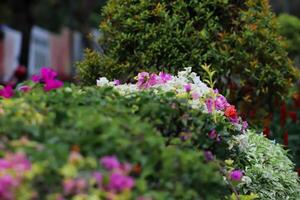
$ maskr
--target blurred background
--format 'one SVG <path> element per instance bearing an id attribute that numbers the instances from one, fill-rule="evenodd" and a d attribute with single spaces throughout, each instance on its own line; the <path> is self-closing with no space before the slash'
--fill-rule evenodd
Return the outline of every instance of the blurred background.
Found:
<path id="1" fill-rule="evenodd" d="M 9 0 L 1 0 L 0 9 L 0 83 L 5 84 L 14 84 L 37 72 L 40 66 L 50 66 L 56 69 L 63 80 L 71 80 L 75 73 L 74 63 L 82 59 L 84 49 L 88 47 L 94 49 L 101 51 L 101 48 L 97 44 L 97 37 L 102 33 L 98 30 L 98 26 L 100 19 L 101 8 L 107 0 Z M 280 16 L 279 21 L 282 25 L 282 33 L 288 40 L 290 55 L 297 65 L 299 65 L 300 43 L 300 23 L 298 17 L 300 17 L 300 0 L 270 0 L 270 3 L 275 13 Z M 281 17 L 282 13 L 290 14 Z"/>

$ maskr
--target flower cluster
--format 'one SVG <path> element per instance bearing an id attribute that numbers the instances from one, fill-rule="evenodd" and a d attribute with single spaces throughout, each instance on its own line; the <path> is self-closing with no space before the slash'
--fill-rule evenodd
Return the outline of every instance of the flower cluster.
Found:
<path id="1" fill-rule="evenodd" d="M 57 72 L 50 68 L 43 67 L 40 71 L 40 74 L 34 75 L 32 76 L 31 80 L 36 83 L 43 83 L 44 85 L 44 91 L 49 92 L 47 91 L 53 90 L 59 88 L 63 86 L 63 82 L 56 79 L 57 77 Z"/>
<path id="2" fill-rule="evenodd" d="M 24 154 L 20 153 L 12 154 L 9 153 L 5 155 L 5 157 L 0 159 L 0 199 L 3 200 L 14 200 L 17 189 L 20 187 L 27 171 L 28 173 L 31 169 L 31 164 Z"/>
<path id="3" fill-rule="evenodd" d="M 158 74 L 143 72 L 139 73 L 136 78 L 137 82 L 134 84 L 119 84 L 121 83 L 116 84 L 116 81 L 110 81 L 106 78 L 102 77 L 97 80 L 97 86 L 108 86 L 115 87 L 121 94 L 126 94 L 134 92 L 138 92 L 145 89 L 152 89 L 157 92 L 161 91 L 166 92 L 171 91 L 176 93 L 178 97 L 183 97 L 188 98 L 192 107 L 198 109 L 202 109 L 202 111 L 216 115 L 220 114 L 226 116 L 231 123 L 240 131 L 244 132 L 247 128 L 248 124 L 239 117 L 237 111 L 234 106 L 229 104 L 225 97 L 218 93 L 218 90 L 214 90 L 213 88 L 209 88 L 206 84 L 201 81 L 199 76 L 195 73 L 191 71 L 191 68 L 186 68 L 185 71 L 179 72 L 177 76 L 175 76 L 162 72 Z"/>
<path id="4" fill-rule="evenodd" d="M 94 186 L 105 195 L 105 199 L 115 199 L 119 196 L 124 192 L 129 191 L 135 186 L 135 181 L 129 174 L 132 170 L 132 165 L 128 163 L 122 163 L 118 160 L 116 156 L 103 156 L 99 161 L 100 169 L 92 172 L 89 169 L 89 176 L 84 176 L 68 177 L 63 180 L 63 196 L 70 197 L 70 196 L 91 195 L 91 188 L 94 188 Z M 79 163 L 85 159 L 78 153 L 72 152 L 68 161 L 74 165 L 80 165 Z"/>
<path id="5" fill-rule="evenodd" d="M 14 94 L 14 93 L 13 89 L 11 85 L 8 85 L 6 86 L 1 89 L 0 90 L 0 97 L 7 98 L 11 98 Z"/>

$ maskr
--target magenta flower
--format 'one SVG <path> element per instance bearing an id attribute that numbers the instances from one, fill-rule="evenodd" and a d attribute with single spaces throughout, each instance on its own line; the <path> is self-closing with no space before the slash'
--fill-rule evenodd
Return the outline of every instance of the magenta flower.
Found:
<path id="1" fill-rule="evenodd" d="M 114 156 L 104 156 L 106 157 L 102 157 L 100 160 L 101 165 L 102 165 L 107 169 L 109 170 L 120 169 L 121 165 L 117 158 Z"/>
<path id="2" fill-rule="evenodd" d="M 14 190 L 18 185 L 18 183 L 12 176 L 8 175 L 4 175 L 0 177 L 0 199 L 3 200 L 13 200 L 15 199 Z"/>
<path id="3" fill-rule="evenodd" d="M 214 157 L 212 152 L 208 150 L 204 151 L 204 156 L 206 160 L 206 161 L 210 161 L 214 160 Z"/>
<path id="4" fill-rule="evenodd" d="M 191 84 L 186 84 L 183 86 L 186 92 L 189 93 L 192 89 L 192 88 Z"/>
<path id="5" fill-rule="evenodd" d="M 213 99 L 211 98 L 210 98 L 205 101 L 205 102 L 208 112 L 211 113 L 213 111 L 214 103 Z"/>
<path id="6" fill-rule="evenodd" d="M 46 82 L 48 80 L 52 80 L 56 78 L 57 76 L 57 72 L 50 68 L 44 67 L 43 66 L 40 70 L 40 72 L 41 76 L 40 76 L 42 80 Z"/>
<path id="7" fill-rule="evenodd" d="M 121 84 L 120 80 L 114 80 L 114 85 L 117 86 Z"/>
<path id="8" fill-rule="evenodd" d="M 130 189 L 135 186 L 133 185 L 135 184 L 134 179 L 128 176 L 123 175 L 120 173 L 115 172 L 111 174 L 108 186 L 108 189 L 114 191 L 120 192 L 126 189 Z"/>
<path id="9" fill-rule="evenodd" d="M 7 99 L 12 97 L 14 95 L 14 91 L 12 86 L 10 85 L 8 85 L 6 86 L 1 89 L 0 90 L 0 96 L 4 98 L 8 98 Z"/>
<path id="10" fill-rule="evenodd" d="M 44 90 L 45 91 L 47 92 L 52 90 L 57 89 L 63 86 L 63 82 L 58 80 L 48 79 L 50 80 L 47 80 L 45 81 Z"/>
<path id="11" fill-rule="evenodd" d="M 82 178 L 78 178 L 76 181 L 76 188 L 75 192 L 78 194 L 82 192 L 86 189 L 88 185 L 86 180 Z"/>
<path id="12" fill-rule="evenodd" d="M 241 170 L 234 170 L 230 172 L 230 176 L 231 180 L 236 181 L 240 181 L 243 175 L 243 174 Z"/>
<path id="13" fill-rule="evenodd" d="M 211 139 L 216 139 L 217 137 L 217 133 L 214 129 L 208 133 L 208 137 Z"/>
<path id="14" fill-rule="evenodd" d="M 172 80 L 172 75 L 168 74 L 169 73 L 160 72 L 159 75 L 161 85 L 162 84 L 166 83 L 171 80 Z"/>
<path id="15" fill-rule="evenodd" d="M 36 83 L 39 83 L 41 81 L 41 77 L 38 75 L 32 75 L 31 80 Z"/>

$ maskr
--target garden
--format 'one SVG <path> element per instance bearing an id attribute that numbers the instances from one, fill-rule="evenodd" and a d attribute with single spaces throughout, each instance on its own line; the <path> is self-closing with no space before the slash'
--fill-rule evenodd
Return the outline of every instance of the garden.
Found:
<path id="1" fill-rule="evenodd" d="M 102 9 L 100 28 L 102 34 L 98 41 L 104 52 L 86 50 L 85 59 L 77 64 L 76 82 L 63 82 L 54 68 L 42 66 L 38 73 L 15 86 L 7 85 L 0 86 L 0 200 L 219 200 L 300 200 L 299 158 L 300 144 L 298 113 L 300 98 L 298 86 L 299 71 L 290 58 L 296 50 L 287 49 L 289 42 L 281 36 L 296 32 L 294 29 L 282 28 L 285 20 L 295 22 L 287 16 L 277 17 L 271 12 L 268 0 L 195 0 L 191 1 L 147 0 L 109 0 Z"/>

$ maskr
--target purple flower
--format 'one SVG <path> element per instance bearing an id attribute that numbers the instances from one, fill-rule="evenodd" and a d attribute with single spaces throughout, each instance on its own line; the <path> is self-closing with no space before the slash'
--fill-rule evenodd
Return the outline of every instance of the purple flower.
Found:
<path id="1" fill-rule="evenodd" d="M 243 175 L 243 174 L 241 170 L 234 170 L 230 172 L 230 176 L 231 180 L 236 181 L 240 181 Z"/>
<path id="2" fill-rule="evenodd" d="M 150 74 L 147 72 L 142 72 L 138 74 L 138 78 L 137 78 L 138 80 L 137 85 L 139 89 L 146 89 L 151 87 L 159 83 L 160 83 L 160 81 L 159 77 L 155 74 Z"/>
<path id="3" fill-rule="evenodd" d="M 191 84 L 186 84 L 183 86 L 186 92 L 189 93 L 192 89 L 192 88 Z"/>
<path id="4" fill-rule="evenodd" d="M 8 98 L 7 99 L 12 97 L 14 94 L 14 93 L 13 89 L 11 85 L 8 85 L 6 86 L 1 89 L 0 90 L 0 96 L 4 98 Z"/>
<path id="5" fill-rule="evenodd" d="M 102 157 L 100 160 L 101 165 L 103 165 L 106 169 L 111 170 L 116 169 L 120 169 L 121 165 L 118 160 L 115 156 L 104 156 L 106 157 Z"/>
<path id="6" fill-rule="evenodd" d="M 99 172 L 94 172 L 93 177 L 96 181 L 99 188 L 100 187 L 102 186 L 103 177 L 101 173 Z"/>
<path id="7" fill-rule="evenodd" d="M 216 98 L 215 103 L 216 110 L 223 110 L 229 105 L 225 97 L 221 95 L 220 95 Z"/>
<path id="8" fill-rule="evenodd" d="M 205 102 L 208 112 L 211 113 L 213 109 L 214 103 L 213 99 L 211 98 L 210 98 L 205 101 Z"/>
<path id="9" fill-rule="evenodd" d="M 121 84 L 120 80 L 114 80 L 114 85 L 117 86 Z"/>
<path id="10" fill-rule="evenodd" d="M 204 156 L 206 160 L 206 161 L 210 161 L 214 160 L 214 157 L 212 152 L 208 150 L 204 151 Z"/>
<path id="11" fill-rule="evenodd" d="M 48 92 L 49 91 L 56 89 L 57 89 L 63 86 L 63 82 L 58 80 L 48 79 L 50 80 L 46 80 L 44 87 L 44 91 Z"/>
<path id="12" fill-rule="evenodd" d="M 167 73 L 161 72 L 159 73 L 160 83 L 163 84 L 171 80 L 172 80 L 172 75 L 171 75 Z"/>
<path id="13" fill-rule="evenodd" d="M 3 200 L 14 200 L 15 198 L 15 197 L 13 189 L 16 187 L 17 187 L 18 183 L 12 176 L 8 175 L 4 175 L 0 177 L 0 199 Z"/>
<path id="14" fill-rule="evenodd" d="M 246 130 L 248 127 L 248 125 L 247 121 L 243 121 L 242 124 L 242 130 Z"/>
<path id="15" fill-rule="evenodd" d="M 217 133 L 214 129 L 208 133 L 209 138 L 212 139 L 216 139 L 217 137 Z"/>
<path id="16" fill-rule="evenodd" d="M 130 176 L 125 176 L 120 173 L 115 172 L 111 174 L 108 186 L 108 189 L 114 191 L 120 192 L 126 189 L 131 189 L 134 185 L 135 184 L 133 178 L 129 177 Z"/>
<path id="17" fill-rule="evenodd" d="M 63 181 L 63 187 L 64 193 L 65 195 L 69 195 L 75 193 L 76 187 L 76 180 L 71 179 L 67 179 Z"/>

